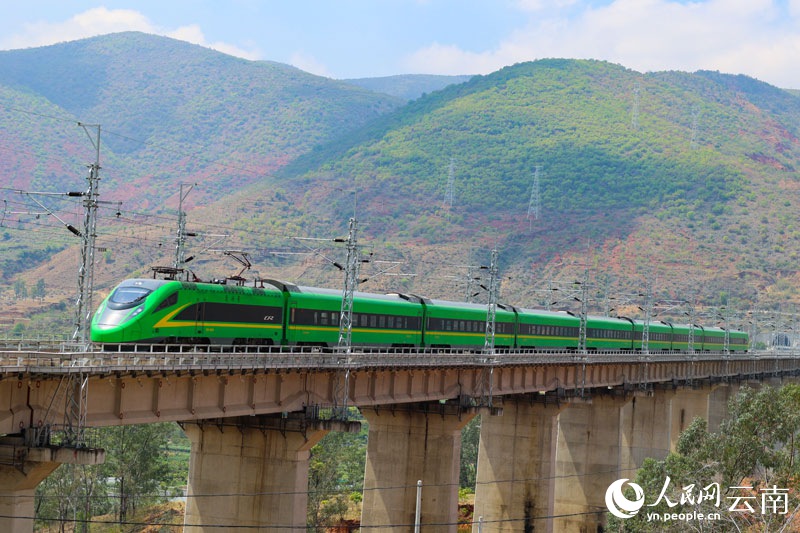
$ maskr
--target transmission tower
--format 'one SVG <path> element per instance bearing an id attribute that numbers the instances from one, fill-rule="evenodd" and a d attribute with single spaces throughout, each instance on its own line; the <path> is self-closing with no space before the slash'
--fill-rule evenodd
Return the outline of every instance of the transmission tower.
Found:
<path id="1" fill-rule="evenodd" d="M 540 216 L 540 187 L 539 183 L 540 175 L 540 165 L 536 165 L 534 173 L 527 215 L 527 217 L 530 223 L 530 228 L 532 231 L 533 221 L 538 220 Z"/>
<path id="2" fill-rule="evenodd" d="M 455 192 L 454 189 L 455 189 L 454 160 L 452 157 L 449 164 L 448 180 L 446 185 L 444 199 L 442 204 L 442 208 L 448 210 L 452 208 L 454 203 Z"/>
<path id="3" fill-rule="evenodd" d="M 697 148 L 698 120 L 698 116 L 699 114 L 697 109 L 693 107 L 692 112 L 692 122 L 691 131 L 690 148 L 693 150 Z"/>
<path id="4" fill-rule="evenodd" d="M 640 90 L 640 82 L 636 81 L 634 88 L 634 99 L 631 112 L 631 128 L 634 130 L 638 130 L 639 126 L 639 112 Z"/>

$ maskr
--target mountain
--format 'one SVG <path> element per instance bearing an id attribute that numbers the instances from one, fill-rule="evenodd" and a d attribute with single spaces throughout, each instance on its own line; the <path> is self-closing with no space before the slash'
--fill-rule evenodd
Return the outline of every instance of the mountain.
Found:
<path id="1" fill-rule="evenodd" d="M 438 75 L 397 75 L 375 78 L 345 79 L 344 81 L 379 93 L 383 93 L 401 98 L 407 101 L 413 100 L 428 93 L 440 90 L 450 85 L 463 83 L 471 79 L 471 75 L 452 76 Z"/>
<path id="2" fill-rule="evenodd" d="M 121 33 L 39 48 L 0 52 L 0 85 L 7 94 L 2 100 L 7 108 L 5 128 L 13 130 L 16 124 L 38 122 L 31 134 L 41 136 L 35 144 L 49 147 L 66 145 L 90 155 L 94 153 L 83 132 L 74 126 L 75 121 L 102 125 L 102 157 L 110 172 L 104 190 L 134 205 L 158 205 L 164 198 L 177 193 L 174 177 L 210 184 L 201 197 L 209 200 L 231 189 L 259 179 L 315 145 L 345 133 L 402 104 L 402 100 L 303 72 L 290 66 L 272 62 L 243 60 L 180 41 L 139 33 Z M 33 186 L 54 181 L 45 172 L 33 173 Z M 71 120 L 72 136 L 66 138 L 62 124 Z M 13 174 L 13 163 L 7 162 L 2 175 Z M 65 171 L 77 162 L 73 159 L 62 164 Z"/>
<path id="3" fill-rule="evenodd" d="M 601 61 L 551 59 L 519 64 L 432 91 L 407 103 L 397 78 L 395 92 L 373 84 L 374 90 L 314 76 L 284 65 L 241 60 L 168 39 L 129 32 L 36 49 L 0 53 L 0 121 L 6 139 L 0 161 L 0 184 L 30 190 L 63 190 L 68 175 L 72 187 L 80 187 L 82 166 L 92 160 L 92 145 L 74 121 L 103 124 L 102 198 L 125 200 L 102 217 L 98 241 L 105 250 L 96 274 L 101 291 L 133 273 L 143 275 L 152 263 L 170 264 L 173 253 L 179 183 L 198 183 L 185 200 L 192 237 L 188 253 L 197 256 L 192 268 L 203 278 L 236 273 L 240 267 L 217 249 L 246 251 L 259 275 L 340 287 L 342 274 L 331 263 L 343 261 L 344 249 L 332 239 L 346 236 L 349 217 L 357 218 L 359 242 L 370 262 L 362 264 L 363 291 L 407 290 L 434 297 L 461 299 L 481 291 L 467 281 L 489 262 L 489 249 L 498 249 L 504 302 L 535 307 L 553 299 L 552 280 L 569 284 L 588 275 L 594 309 L 603 290 L 634 295 L 648 289 L 658 300 L 691 300 L 703 305 L 778 307 L 797 300 L 799 233 L 794 217 L 797 208 L 800 101 L 797 95 L 751 78 L 707 71 L 642 73 Z M 71 236 L 50 224 L 30 252 L 19 230 L 37 229 L 33 215 L 8 215 L 0 242 L 6 258 L 2 268 L 9 287 L 21 269 L 30 286 L 40 277 L 67 290 L 74 283 L 75 247 L 65 249 Z M 530 214 L 533 180 L 538 168 L 540 210 L 536 220 Z"/>
<path id="4" fill-rule="evenodd" d="M 704 71 L 695 73 L 665 72 L 642 74 L 617 65 L 596 61 L 544 60 L 516 65 L 425 96 L 365 126 L 361 131 L 301 156 L 278 172 L 282 185 L 294 191 L 285 223 L 291 224 L 310 211 L 315 216 L 302 224 L 317 234 L 333 224 L 342 227 L 353 198 L 331 191 L 357 188 L 357 218 L 368 226 L 362 232 L 399 253 L 394 259 L 417 265 L 408 287 L 427 293 L 438 291 L 437 282 L 419 282 L 431 272 L 455 274 L 456 265 L 476 264 L 470 249 L 482 249 L 479 264 L 488 264 L 488 250 L 496 246 L 512 279 L 504 282 L 519 305 L 540 300 L 545 279 L 582 279 L 587 264 L 597 286 L 608 282 L 628 292 L 641 292 L 647 284 L 663 298 L 694 298 L 718 304 L 737 299 L 741 306 L 796 298 L 798 232 L 792 218 L 797 200 L 790 192 L 797 189 L 798 124 L 800 101 L 795 95 L 751 78 Z M 540 219 L 532 221 L 528 217 L 535 167 L 540 167 Z M 442 208 L 451 160 L 454 168 L 454 200 L 451 207 Z M 266 213 L 246 227 L 282 227 L 274 217 Z"/>

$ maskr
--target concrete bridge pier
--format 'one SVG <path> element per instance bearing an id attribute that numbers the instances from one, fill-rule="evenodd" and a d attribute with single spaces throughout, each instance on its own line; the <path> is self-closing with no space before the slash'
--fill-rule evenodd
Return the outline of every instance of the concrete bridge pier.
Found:
<path id="1" fill-rule="evenodd" d="M 710 413 L 714 415 L 710 418 L 717 424 L 721 417 L 720 413 L 725 412 L 727 387 L 717 386 L 713 388 L 707 386 L 698 388 L 683 388 L 676 390 L 656 391 L 656 394 L 664 395 L 669 399 L 671 414 L 670 412 L 669 450 L 674 451 L 681 433 L 688 428 L 692 421 L 699 416 L 708 422 Z M 712 401 L 712 391 L 718 390 L 716 397 L 723 398 L 722 402 Z M 709 407 L 713 404 L 715 408 L 713 414 Z"/>
<path id="2" fill-rule="evenodd" d="M 211 421 L 184 423 L 183 429 L 191 441 L 188 493 L 184 524 L 184 532 L 194 533 L 233 526 L 266 527 L 275 532 L 293 532 L 306 530 L 309 456 L 311 448 L 331 430 L 358 431 L 361 423 L 312 420 L 292 414 L 288 417 L 274 416 L 263 416 L 222 419 L 215 423 Z"/>
<path id="3" fill-rule="evenodd" d="M 604 522 L 606 513 L 605 492 L 612 482 L 622 477 L 633 477 L 634 472 L 620 470 L 622 448 L 623 444 L 621 423 L 626 405 L 632 400 L 632 396 L 597 395 L 588 400 L 574 399 L 559 416 L 558 435 L 555 463 L 557 478 L 552 531 L 596 532 Z"/>
<path id="4" fill-rule="evenodd" d="M 62 464 L 75 464 L 88 465 L 103 464 L 105 457 L 105 451 L 96 449 L 69 448 L 54 446 L 27 446 L 22 437 L 7 436 L 0 439 L 0 530 L 4 533 L 29 533 L 34 530 L 35 500 L 36 486 Z"/>
<path id="5" fill-rule="evenodd" d="M 422 481 L 420 519 L 423 531 L 456 532 L 460 465 L 461 430 L 475 415 L 474 411 L 466 411 L 456 404 L 425 403 L 363 408 L 362 413 L 369 424 L 361 526 L 368 529 L 375 528 L 382 532 L 406 533 L 412 530 L 415 521 L 417 482 Z"/>
<path id="6" fill-rule="evenodd" d="M 631 479 L 635 476 L 636 470 L 641 467 L 645 459 L 649 457 L 660 459 L 665 458 L 670 451 L 672 400 L 675 394 L 673 391 L 659 391 L 644 393 L 638 391 L 633 393 L 629 399 L 621 405 L 620 416 L 620 444 L 619 473 L 616 479 L 627 477 Z"/>
<path id="7" fill-rule="evenodd" d="M 502 416 L 482 416 L 477 472 L 474 517 L 482 516 L 488 530 L 497 533 L 533 531 L 553 531 L 553 520 L 544 518 L 554 515 L 555 487 L 556 483 L 555 462 L 559 414 L 567 407 L 565 403 L 547 405 L 541 401 L 545 396 L 534 395 L 526 397 L 507 397 L 503 399 Z M 473 533 L 479 531 L 476 523 L 473 527 Z"/>

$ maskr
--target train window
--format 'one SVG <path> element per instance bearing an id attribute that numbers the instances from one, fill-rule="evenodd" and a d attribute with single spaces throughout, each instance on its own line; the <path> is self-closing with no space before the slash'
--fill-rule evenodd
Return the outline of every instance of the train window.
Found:
<path id="1" fill-rule="evenodd" d="M 153 312 L 157 312 L 172 306 L 176 304 L 178 300 L 178 293 L 174 292 L 160 303 Z"/>
<path id="2" fill-rule="evenodd" d="M 321 312 L 320 315 L 320 324 L 325 326 L 329 325 L 329 314 L 326 312 Z"/>
<path id="3" fill-rule="evenodd" d="M 112 309 L 125 309 L 133 307 L 142 302 L 152 291 L 148 289 L 140 287 L 118 287 L 112 294 L 109 300 L 108 307 Z"/>
<path id="4" fill-rule="evenodd" d="M 378 318 L 379 323 L 378 327 L 386 329 L 386 316 L 384 315 L 379 315 Z"/>

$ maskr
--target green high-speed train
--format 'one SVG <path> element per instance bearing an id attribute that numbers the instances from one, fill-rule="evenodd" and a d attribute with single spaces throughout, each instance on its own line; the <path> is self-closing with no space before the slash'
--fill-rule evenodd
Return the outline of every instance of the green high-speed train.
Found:
<path id="1" fill-rule="evenodd" d="M 338 345 L 343 291 L 300 286 L 273 280 L 262 280 L 259 288 L 223 284 L 149 279 L 129 279 L 118 285 L 98 308 L 91 323 L 91 341 L 101 344 L 180 344 L 234 346 L 310 346 L 330 348 Z M 351 325 L 351 345 L 360 347 L 482 350 L 485 344 L 487 320 L 487 305 L 430 299 L 410 294 L 376 294 L 355 292 Z M 496 307 L 494 330 L 496 350 L 576 351 L 579 346 L 580 318 L 567 313 L 528 309 L 502 304 Z M 687 351 L 692 337 L 694 351 L 723 351 L 727 331 L 717 327 L 651 322 L 648 327 L 648 347 L 650 351 Z M 645 323 L 635 319 L 589 316 L 586 325 L 586 347 L 590 350 L 641 350 Z M 749 350 L 749 338 L 746 332 L 728 330 L 728 349 L 739 352 Z"/>

